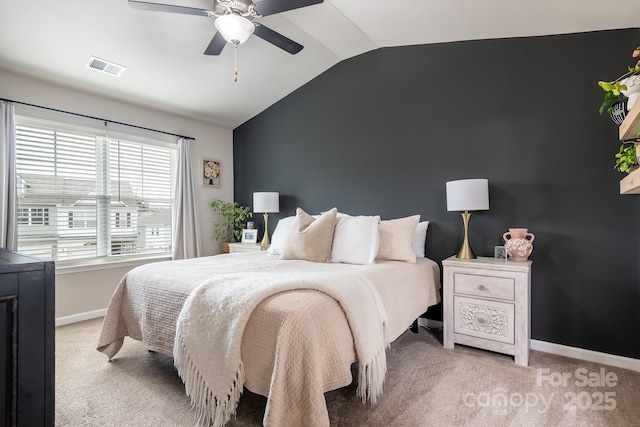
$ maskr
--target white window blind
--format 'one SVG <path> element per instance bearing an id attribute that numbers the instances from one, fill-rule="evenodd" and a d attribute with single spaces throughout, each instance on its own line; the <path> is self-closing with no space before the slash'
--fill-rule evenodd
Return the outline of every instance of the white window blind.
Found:
<path id="1" fill-rule="evenodd" d="M 134 255 L 172 252 L 172 235 L 173 183 L 175 179 L 176 148 L 151 142 L 141 142 L 135 138 L 110 138 L 103 132 L 17 117 L 16 124 L 17 182 L 18 190 L 18 251 L 59 262 Z"/>

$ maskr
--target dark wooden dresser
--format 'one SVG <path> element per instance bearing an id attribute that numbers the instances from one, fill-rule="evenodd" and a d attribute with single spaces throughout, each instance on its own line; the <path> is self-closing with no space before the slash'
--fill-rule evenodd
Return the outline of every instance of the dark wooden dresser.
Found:
<path id="1" fill-rule="evenodd" d="M 42 260 L 0 248 L 0 426 L 54 426 L 54 351 L 55 317 L 54 262 Z"/>

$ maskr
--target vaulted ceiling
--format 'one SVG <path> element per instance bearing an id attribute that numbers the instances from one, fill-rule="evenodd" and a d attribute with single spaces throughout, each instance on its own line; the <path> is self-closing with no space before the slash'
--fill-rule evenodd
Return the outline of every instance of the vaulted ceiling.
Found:
<path id="1" fill-rule="evenodd" d="M 382 47 L 466 40 L 569 33 L 608 29 L 640 27 L 640 0 L 618 0 L 611 2 L 596 0 L 412 0 L 326 0 L 322 3 L 261 18 L 257 21 L 303 45 L 304 49 L 294 56 L 254 36 L 237 48 L 238 81 L 234 83 L 234 48 L 226 46 L 218 57 L 202 55 L 215 32 L 214 18 L 138 10 L 131 8 L 126 0 L 28 0 L 24 1 L 0 0 L 0 68 L 140 105 L 156 108 L 231 128 L 235 128 L 340 61 Z M 92 55 L 128 67 L 119 78 L 84 67 Z M 214 0 L 153 0 L 176 5 L 210 9 Z"/>

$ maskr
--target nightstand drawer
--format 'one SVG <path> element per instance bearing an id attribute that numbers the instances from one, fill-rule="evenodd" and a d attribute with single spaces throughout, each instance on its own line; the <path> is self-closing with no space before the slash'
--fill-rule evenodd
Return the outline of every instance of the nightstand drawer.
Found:
<path id="1" fill-rule="evenodd" d="M 514 304 L 455 296 L 454 297 L 454 332 L 457 334 L 462 334 L 495 341 L 508 344 L 514 344 L 514 324 L 515 320 L 514 311 Z"/>
<path id="2" fill-rule="evenodd" d="M 514 278 L 463 274 L 459 273 L 454 273 L 454 294 L 462 294 L 513 301 L 515 297 L 515 283 Z"/>

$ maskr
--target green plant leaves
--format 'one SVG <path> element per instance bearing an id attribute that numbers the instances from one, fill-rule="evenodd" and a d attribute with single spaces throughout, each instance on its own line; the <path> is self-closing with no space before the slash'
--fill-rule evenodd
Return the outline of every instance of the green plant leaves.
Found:
<path id="1" fill-rule="evenodd" d="M 627 67 L 628 71 L 614 80 L 609 82 L 605 81 L 598 81 L 598 85 L 606 92 L 605 97 L 599 109 L 601 115 L 605 110 L 611 115 L 611 106 L 626 99 L 626 96 L 621 92 L 628 90 L 627 86 L 621 82 L 633 76 L 640 75 L 640 60 L 632 67 Z M 633 58 L 640 56 L 640 45 L 632 53 Z M 617 98 L 624 97 L 621 99 Z"/>
<path id="2" fill-rule="evenodd" d="M 210 207 L 214 213 L 218 214 L 218 218 L 213 221 L 215 237 L 217 241 L 224 241 L 233 242 L 241 239 L 242 231 L 246 226 L 246 222 L 248 218 L 253 217 L 249 207 L 240 206 L 237 202 L 228 202 L 218 199 L 210 203 Z"/>
<path id="3" fill-rule="evenodd" d="M 620 81 L 607 82 L 603 81 L 599 81 L 598 84 L 604 90 L 608 92 L 612 92 L 614 94 L 613 95 L 617 96 L 621 95 L 621 91 L 626 90 L 628 89 L 626 85 L 621 83 Z"/>
<path id="4" fill-rule="evenodd" d="M 604 99 L 599 109 L 599 113 L 602 114 L 606 110 L 609 115 L 611 115 L 612 106 L 627 99 L 626 95 L 620 94 L 616 95 L 612 92 L 607 92 L 604 97 Z"/>
<path id="5" fill-rule="evenodd" d="M 618 153 L 615 154 L 615 159 L 614 169 L 620 172 L 627 173 L 631 172 L 638 163 L 636 155 L 636 144 L 622 144 L 619 149 Z"/>

